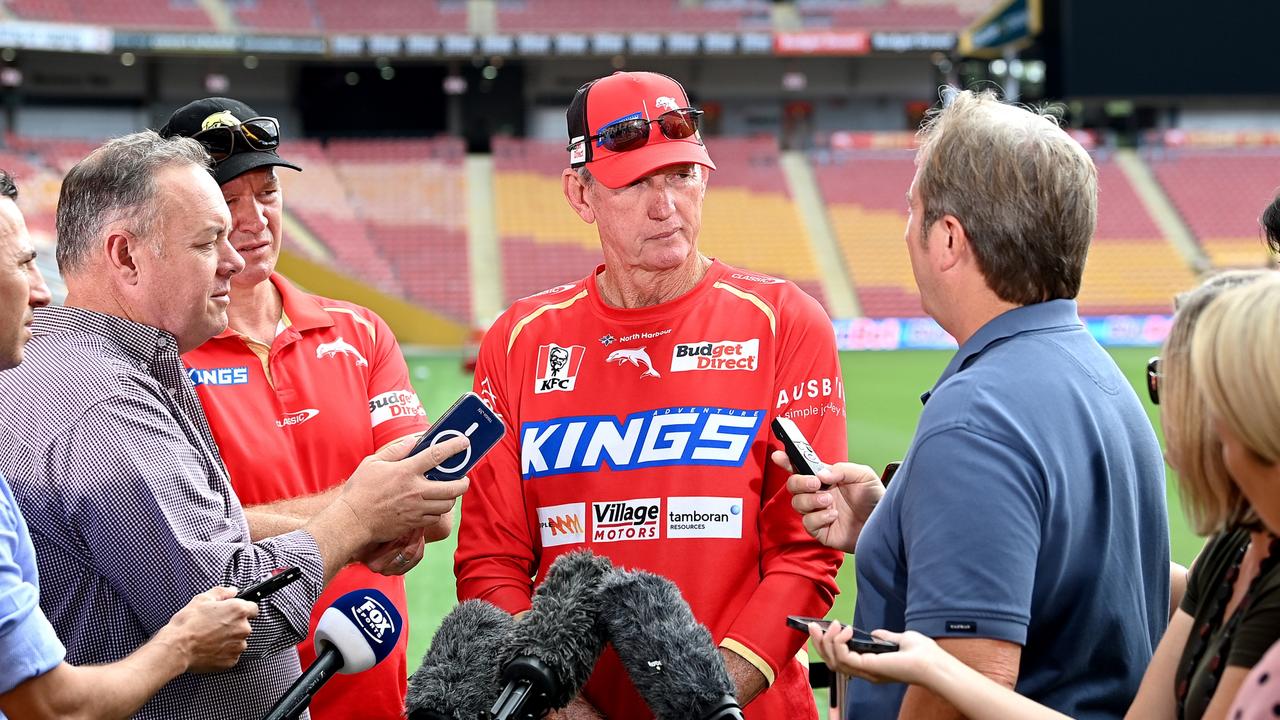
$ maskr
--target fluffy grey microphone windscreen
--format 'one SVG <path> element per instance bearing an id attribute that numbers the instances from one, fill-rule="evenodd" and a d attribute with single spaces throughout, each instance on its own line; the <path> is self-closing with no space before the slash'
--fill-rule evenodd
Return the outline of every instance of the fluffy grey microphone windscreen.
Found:
<path id="1" fill-rule="evenodd" d="M 603 631 L 599 623 L 600 603 L 598 593 L 601 583 L 614 569 L 609 560 L 584 550 L 562 555 L 552 564 L 532 600 L 531 609 L 514 625 L 511 641 L 502 652 L 500 667 L 515 658 L 530 657 L 538 659 L 550 669 L 557 686 L 548 699 L 550 708 L 561 708 L 573 700 L 590 675 L 603 648 Z"/>
<path id="2" fill-rule="evenodd" d="M 475 720 L 481 713 L 489 710 L 501 690 L 499 656 L 509 643 L 514 620 L 510 614 L 485 601 L 469 600 L 458 605 L 443 620 L 420 667 L 409 680 L 405 707 L 411 720 Z"/>
<path id="3" fill-rule="evenodd" d="M 675 584 L 667 578 L 643 571 L 618 571 L 605 581 L 600 592 L 603 605 L 602 616 L 609 639 L 640 694 L 659 720 L 683 720 L 703 718 L 731 704 L 735 689 L 709 631 L 695 619 L 688 604 Z"/>

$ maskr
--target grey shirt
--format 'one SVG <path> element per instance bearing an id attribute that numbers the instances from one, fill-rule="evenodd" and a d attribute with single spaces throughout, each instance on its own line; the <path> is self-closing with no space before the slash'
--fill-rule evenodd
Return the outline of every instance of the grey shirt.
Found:
<path id="1" fill-rule="evenodd" d="M 278 568 L 299 566 L 304 577 L 264 601 L 241 661 L 229 672 L 199 675 L 188 673 L 169 683 L 138 713 L 137 718 L 260 718 L 301 673 L 295 645 L 306 636 L 311 610 L 323 586 L 323 563 L 313 537 L 301 530 L 254 543 L 196 395 L 183 367 L 174 336 L 155 328 L 77 308 L 38 308 L 23 364 L 0 374 L 0 465 L 27 520 L 37 556 L 41 582 L 41 606 L 67 648 L 67 661 L 75 665 L 112 662 L 126 656 L 159 630 L 192 596 L 217 585 L 248 586 Z"/>

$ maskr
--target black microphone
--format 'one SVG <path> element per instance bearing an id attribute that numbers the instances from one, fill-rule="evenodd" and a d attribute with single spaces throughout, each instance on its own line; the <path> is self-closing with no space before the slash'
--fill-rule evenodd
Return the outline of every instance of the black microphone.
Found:
<path id="1" fill-rule="evenodd" d="M 694 618 L 692 611 L 675 584 L 667 578 L 643 571 L 612 573 L 601 587 L 602 619 L 608 637 L 637 690 L 659 720 L 742 720 L 743 716 L 735 697 L 736 690 L 710 632 Z"/>
<path id="2" fill-rule="evenodd" d="M 483 600 L 468 600 L 455 607 L 443 620 L 420 667 L 409 680 L 406 703 L 409 720 L 476 720 L 490 709 L 501 690 L 498 657 L 503 648 L 509 645 L 514 619 L 509 613 Z"/>
<path id="3" fill-rule="evenodd" d="M 533 598 L 530 611 L 514 624 L 509 648 L 503 655 L 501 679 L 506 684 L 490 712 L 495 720 L 530 720 L 543 717 L 551 710 L 565 707 L 574 699 L 590 675 L 603 648 L 604 641 L 600 618 L 599 586 L 614 569 L 609 560 L 584 550 L 563 555 L 553 563 Z"/>
<path id="4" fill-rule="evenodd" d="M 321 616 L 314 635 L 316 659 L 268 713 L 263 720 L 296 720 L 306 709 L 317 691 L 337 672 L 348 674 L 365 671 L 386 658 L 395 646 L 402 630 L 401 618 L 397 609 L 383 593 L 374 589 L 363 589 L 349 592 L 337 599 Z"/>

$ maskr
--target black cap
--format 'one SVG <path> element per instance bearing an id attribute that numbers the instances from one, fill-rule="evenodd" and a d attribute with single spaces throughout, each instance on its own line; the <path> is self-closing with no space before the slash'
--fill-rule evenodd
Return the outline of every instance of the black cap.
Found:
<path id="1" fill-rule="evenodd" d="M 205 123 L 212 117 L 221 113 L 229 113 L 241 122 L 261 116 L 253 109 L 240 101 L 219 97 L 211 97 L 192 102 L 176 110 L 158 133 L 163 137 L 192 137 L 205 129 Z M 261 150 L 250 147 L 237 135 L 232 154 L 214 166 L 213 175 L 218 184 L 222 185 L 255 168 L 266 166 L 284 166 L 301 172 L 302 168 L 282 158 L 273 150 Z"/>

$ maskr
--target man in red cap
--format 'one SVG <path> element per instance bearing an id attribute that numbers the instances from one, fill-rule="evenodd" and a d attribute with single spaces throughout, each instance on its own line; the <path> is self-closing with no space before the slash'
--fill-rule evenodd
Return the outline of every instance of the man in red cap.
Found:
<path id="1" fill-rule="evenodd" d="M 516 614 L 528 610 L 534 583 L 560 554 L 586 547 L 627 568 L 648 570 L 672 578 L 718 643 L 748 718 L 816 718 L 803 660 L 804 636 L 785 627 L 787 614 L 824 616 L 832 602 L 840 556 L 812 541 L 791 509 L 785 474 L 767 459 L 778 447 L 767 426 L 778 415 L 794 419 L 821 457 L 842 458 L 846 450 L 843 387 L 831 323 L 818 303 L 788 281 L 730 267 L 697 251 L 702 205 L 713 164 L 698 132 L 699 116 L 679 83 L 661 74 L 617 73 L 582 86 L 568 108 L 569 166 L 563 173 L 563 191 L 572 210 L 598 230 L 605 261 L 589 277 L 516 302 L 493 326 L 481 346 L 474 386 L 512 430 L 477 469 L 462 516 L 455 565 L 460 599 L 482 598 Z M 647 718 L 651 715 L 612 651 L 606 651 L 579 698 L 560 714 L 564 718 Z"/>
<path id="2" fill-rule="evenodd" d="M 283 193 L 275 168 L 302 169 L 279 156 L 279 122 L 236 100 L 215 97 L 197 100 L 175 111 L 160 133 L 199 140 L 214 160 L 213 172 L 232 217 L 229 240 L 246 264 L 244 270 L 232 278 L 226 330 L 183 356 L 255 539 L 291 532 L 331 501 L 364 457 L 397 440 L 423 431 L 428 425 L 394 334 L 381 318 L 363 306 L 301 292 L 275 270 L 282 242 Z M 407 631 L 387 660 L 358 675 L 335 675 L 316 695 L 310 707 L 313 719 L 398 718 L 404 713 Z M 423 557 L 425 542 L 448 536 L 452 519 L 446 513 L 413 534 L 366 553 L 363 563 L 349 564 L 328 584 L 311 614 L 311 634 L 331 601 L 350 591 L 370 587 L 383 591 L 408 618 L 403 575 Z M 315 660 L 311 637 L 298 646 L 303 667 Z"/>

